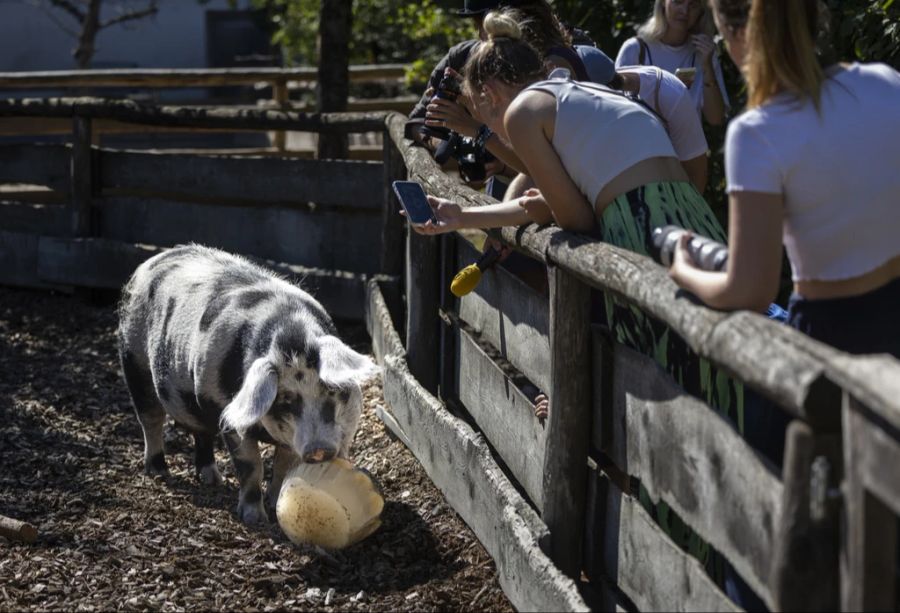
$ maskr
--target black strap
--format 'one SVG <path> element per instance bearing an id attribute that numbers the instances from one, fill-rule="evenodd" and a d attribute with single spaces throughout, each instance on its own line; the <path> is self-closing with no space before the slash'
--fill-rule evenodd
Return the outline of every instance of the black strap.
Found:
<path id="1" fill-rule="evenodd" d="M 640 47 L 638 65 L 645 65 L 645 58 L 650 60 L 646 64 L 653 65 L 652 55 L 650 51 L 649 47 L 645 41 L 640 37 L 636 37 Z"/>

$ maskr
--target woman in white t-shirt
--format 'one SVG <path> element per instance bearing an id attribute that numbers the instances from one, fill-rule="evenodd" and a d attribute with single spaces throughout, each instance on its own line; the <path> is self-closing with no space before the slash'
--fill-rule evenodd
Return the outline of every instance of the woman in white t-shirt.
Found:
<path id="1" fill-rule="evenodd" d="M 656 0 L 653 15 L 637 30 L 637 36 L 627 39 L 620 49 L 616 61 L 616 67 L 639 65 L 654 65 L 674 74 L 680 69 L 695 69 L 695 76 L 679 75 L 689 90 L 699 113 L 712 125 L 723 125 L 729 103 L 713 36 L 714 26 L 705 5 L 707 0 Z"/>
<path id="2" fill-rule="evenodd" d="M 636 95 L 661 117 L 677 156 L 689 179 L 701 194 L 705 191 L 708 175 L 708 145 L 699 115 L 697 113 L 688 90 L 681 80 L 670 73 L 655 66 L 630 66 L 617 69 L 613 78 L 609 81 L 608 86 L 614 89 L 625 91 Z"/>
<path id="3" fill-rule="evenodd" d="M 716 22 L 737 65 L 741 66 L 748 85 L 748 110 L 730 123 L 726 144 L 726 173 L 730 200 L 729 257 L 728 272 L 712 273 L 694 268 L 682 242 L 670 273 L 676 281 L 715 309 L 762 309 L 778 292 L 783 241 L 791 264 L 794 288 L 789 310 L 789 324 L 818 339 L 850 353 L 885 352 L 900 356 L 900 190 L 900 73 L 883 64 L 835 65 L 822 70 L 814 51 L 819 8 L 817 0 L 712 0 Z"/>

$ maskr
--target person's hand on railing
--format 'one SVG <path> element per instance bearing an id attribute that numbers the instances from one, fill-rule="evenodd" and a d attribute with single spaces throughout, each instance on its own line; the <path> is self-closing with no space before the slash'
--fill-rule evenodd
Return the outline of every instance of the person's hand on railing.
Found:
<path id="1" fill-rule="evenodd" d="M 433 210 L 436 222 L 430 220 L 423 224 L 410 224 L 414 231 L 420 234 L 427 235 L 433 235 L 451 232 L 461 228 L 462 207 L 455 203 L 449 200 L 428 195 L 427 199 Z M 405 217 L 405 212 L 401 209 L 399 213 Z"/>
<path id="2" fill-rule="evenodd" d="M 540 225 L 550 223 L 553 219 L 552 212 L 540 190 L 533 188 L 529 188 L 518 200 L 518 204 L 527 214 L 531 221 Z"/>

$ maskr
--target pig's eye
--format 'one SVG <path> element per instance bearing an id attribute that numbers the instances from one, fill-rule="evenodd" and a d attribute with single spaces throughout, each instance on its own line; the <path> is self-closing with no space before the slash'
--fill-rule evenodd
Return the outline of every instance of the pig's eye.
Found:
<path id="1" fill-rule="evenodd" d="M 335 404 L 333 400 L 328 399 L 323 402 L 321 409 L 322 418 L 325 423 L 333 423 L 335 418 Z"/>

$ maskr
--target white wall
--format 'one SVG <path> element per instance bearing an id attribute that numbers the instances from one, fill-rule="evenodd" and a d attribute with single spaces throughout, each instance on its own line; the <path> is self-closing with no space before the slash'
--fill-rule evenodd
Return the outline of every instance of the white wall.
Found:
<path id="1" fill-rule="evenodd" d="M 158 0 L 159 12 L 154 16 L 128 23 L 119 24 L 100 31 L 96 41 L 95 67 L 128 66 L 135 65 L 142 68 L 199 68 L 206 67 L 205 11 L 229 9 L 227 0 L 214 0 L 202 5 L 195 0 Z M 53 8 L 42 9 L 39 5 L 50 5 L 42 0 L 0 0 L 0 72 L 75 69 L 75 63 L 72 54 L 77 42 L 75 37 L 65 32 L 51 17 L 72 31 L 76 30 L 75 20 L 62 10 Z M 120 0 L 105 0 L 103 16 L 108 17 L 116 14 L 115 9 Z M 249 0 L 240 0 L 237 8 L 249 8 Z M 132 0 L 131 6 L 144 6 L 142 2 Z"/>

